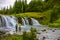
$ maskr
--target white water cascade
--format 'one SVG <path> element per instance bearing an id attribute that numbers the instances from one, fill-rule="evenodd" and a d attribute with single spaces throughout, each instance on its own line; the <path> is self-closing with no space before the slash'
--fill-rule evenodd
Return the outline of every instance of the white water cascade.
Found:
<path id="1" fill-rule="evenodd" d="M 36 19 L 32 18 L 31 18 L 33 26 L 34 25 L 40 25 L 38 21 Z"/>
<path id="2" fill-rule="evenodd" d="M 27 26 L 25 25 L 29 26 L 30 25 L 28 20 L 25 16 L 23 19 L 22 17 L 22 25 Z M 32 25 L 40 25 L 40 24 L 36 19 L 32 18 L 30 18 L 32 23 Z"/>
<path id="3" fill-rule="evenodd" d="M 21 29 L 25 30 L 23 29 L 26 29 L 24 28 L 29 29 L 29 22 L 27 18 L 25 17 L 23 18 L 22 19 L 22 24 Z"/>
<path id="4" fill-rule="evenodd" d="M 23 18 L 22 19 L 22 25 L 25 26 L 29 25 L 29 22 L 27 18 L 25 17 Z"/>
<path id="5" fill-rule="evenodd" d="M 22 18 L 22 25 L 25 26 L 26 24 L 24 18 Z"/>
<path id="6" fill-rule="evenodd" d="M 40 26 L 39 22 L 35 19 L 33 18 L 29 18 L 32 20 L 29 22 L 32 22 L 32 25 L 30 25 L 27 17 L 23 17 L 25 18 L 22 18 L 22 24 L 21 29 L 22 31 L 27 30 L 28 32 L 31 27 L 35 27 L 39 26 L 40 28 Z"/>
<path id="7" fill-rule="evenodd" d="M 27 18 L 25 16 L 24 18 L 27 26 L 28 24 L 29 26 L 29 22 Z"/>
<path id="8" fill-rule="evenodd" d="M 13 34 L 13 33 L 18 31 L 19 29 L 19 27 L 17 27 L 18 23 L 15 17 L 13 16 L 7 16 L 3 15 L 1 16 L 0 17 L 0 31 L 3 31 L 7 33 Z M 22 24 L 21 29 L 23 29 L 24 31 L 24 29 L 28 30 L 32 27 L 29 26 L 34 26 L 35 24 L 35 26 L 39 25 L 40 26 L 39 22 L 35 19 L 34 18 L 30 18 L 32 23 L 32 25 L 29 24 L 29 21 L 27 17 L 23 17 L 25 18 L 22 18 Z"/>
<path id="9" fill-rule="evenodd" d="M 1 16 L 0 17 L 0 31 L 2 31 L 12 34 L 16 31 L 16 27 L 18 23 L 15 17 L 13 16 L 7 16 L 3 15 Z"/>

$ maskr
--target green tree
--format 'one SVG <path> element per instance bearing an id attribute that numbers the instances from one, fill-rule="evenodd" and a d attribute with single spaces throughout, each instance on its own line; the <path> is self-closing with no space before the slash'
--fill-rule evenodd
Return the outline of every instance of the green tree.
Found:
<path id="1" fill-rule="evenodd" d="M 54 22 L 55 21 L 59 18 L 60 18 L 60 6 L 55 6 L 53 9 L 52 13 L 51 14 L 51 18 L 50 22 Z"/>
<path id="2" fill-rule="evenodd" d="M 28 0 L 21 0 L 23 1 L 19 0 L 18 1 L 16 0 L 15 5 L 14 3 L 13 11 L 16 13 L 22 13 L 26 11 L 27 1 Z"/>
<path id="3" fill-rule="evenodd" d="M 19 1 L 16 0 L 15 5 L 14 3 L 13 9 L 14 13 L 20 13 L 21 11 L 22 5 L 21 7 L 22 3 L 21 5 L 21 0 Z"/>
<path id="4" fill-rule="evenodd" d="M 29 8 L 28 6 L 29 11 L 34 12 L 41 12 L 42 11 L 41 7 L 42 9 L 42 2 L 39 0 L 32 0 L 29 4 Z"/>

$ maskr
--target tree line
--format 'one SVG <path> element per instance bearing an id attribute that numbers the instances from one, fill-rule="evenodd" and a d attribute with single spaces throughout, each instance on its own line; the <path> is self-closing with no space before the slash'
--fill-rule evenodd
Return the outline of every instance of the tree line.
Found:
<path id="1" fill-rule="evenodd" d="M 57 8 L 57 11 L 60 8 L 59 4 L 60 4 L 60 2 L 59 2 L 60 0 L 44 0 L 43 2 L 42 0 L 31 0 L 31 2 L 29 4 L 27 4 L 27 0 L 23 0 L 21 1 L 21 0 L 16 0 L 14 5 L 13 8 L 10 6 L 10 9 L 7 8 L 6 10 L 4 7 L 2 10 L 0 10 L 0 12 L 1 14 L 24 13 L 24 12 L 44 12 L 44 11 L 50 10 L 50 9 L 55 10 L 55 8 Z M 58 7 L 59 7 L 59 8 Z"/>

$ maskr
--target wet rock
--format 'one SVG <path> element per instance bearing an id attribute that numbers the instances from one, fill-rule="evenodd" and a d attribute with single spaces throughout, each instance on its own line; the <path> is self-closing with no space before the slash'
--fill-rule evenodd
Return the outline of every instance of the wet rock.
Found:
<path id="1" fill-rule="evenodd" d="M 42 34 L 39 32 L 37 32 L 37 34 Z"/>
<path id="2" fill-rule="evenodd" d="M 59 40 L 60 40 L 60 39 L 56 39 Z"/>
<path id="3" fill-rule="evenodd" d="M 60 40 L 60 36 L 59 38 L 56 40 Z"/>
<path id="4" fill-rule="evenodd" d="M 45 40 L 47 38 L 45 37 L 44 36 L 42 40 Z"/>
<path id="5" fill-rule="evenodd" d="M 55 30 L 56 30 L 56 29 L 55 28 Z"/>
<path id="6" fill-rule="evenodd" d="M 50 30 L 52 30 L 51 27 Z"/>
<path id="7" fill-rule="evenodd" d="M 47 31 L 46 30 L 45 28 L 44 30 L 40 30 L 43 32 Z"/>
<path id="8" fill-rule="evenodd" d="M 52 32 L 55 32 L 55 30 L 52 30 Z"/>

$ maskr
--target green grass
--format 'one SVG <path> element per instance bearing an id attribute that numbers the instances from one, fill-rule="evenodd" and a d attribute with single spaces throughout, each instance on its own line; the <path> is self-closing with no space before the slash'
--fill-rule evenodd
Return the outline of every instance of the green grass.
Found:
<path id="1" fill-rule="evenodd" d="M 0 36 L 0 40 L 24 40 L 21 38 L 23 37 L 19 35 L 15 35 L 7 34 L 9 35 L 6 35 L 2 36 L 4 35 Z"/>
<path id="2" fill-rule="evenodd" d="M 49 23 L 48 27 L 49 26 L 55 28 L 60 28 L 60 17 L 59 19 L 53 22 L 54 23 Z"/>
<path id="3" fill-rule="evenodd" d="M 48 26 L 54 28 L 60 28 L 60 23 L 49 23 Z"/>
<path id="4" fill-rule="evenodd" d="M 38 18 L 42 16 L 42 13 L 38 12 L 29 12 L 25 13 L 21 13 L 15 15 L 17 16 L 24 17 L 34 17 Z"/>

